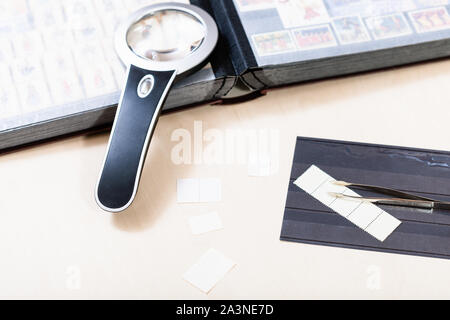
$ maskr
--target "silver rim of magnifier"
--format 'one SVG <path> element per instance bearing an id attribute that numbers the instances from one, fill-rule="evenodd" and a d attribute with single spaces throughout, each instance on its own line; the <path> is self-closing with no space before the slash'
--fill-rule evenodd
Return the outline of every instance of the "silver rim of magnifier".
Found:
<path id="1" fill-rule="evenodd" d="M 116 51 L 123 62 L 127 65 L 134 65 L 143 69 L 155 71 L 162 71 L 177 70 L 177 74 L 180 75 L 202 64 L 210 55 L 216 46 L 218 39 L 218 31 L 216 23 L 209 14 L 199 7 L 178 3 L 166 3 L 162 4 L 157 4 L 144 7 L 133 13 L 121 24 L 116 31 L 115 42 Z M 205 28 L 205 36 L 203 41 L 199 47 L 190 54 L 181 59 L 172 61 L 154 61 L 140 57 L 128 46 L 127 39 L 127 33 L 131 25 L 138 21 L 145 16 L 154 12 L 163 10 L 178 10 L 190 14 L 199 20 Z"/>

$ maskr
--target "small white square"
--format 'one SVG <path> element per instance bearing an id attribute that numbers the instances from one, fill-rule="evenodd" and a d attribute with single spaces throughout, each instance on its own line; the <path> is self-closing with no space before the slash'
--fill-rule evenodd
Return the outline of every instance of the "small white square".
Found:
<path id="1" fill-rule="evenodd" d="M 184 274 L 183 278 L 190 283 L 198 288 L 205 293 L 209 293 L 216 284 L 235 266 L 234 262 L 226 257 L 215 249 L 210 249 L 202 256 L 198 262 L 194 265 Z"/>
<path id="2" fill-rule="evenodd" d="M 221 195 L 222 191 L 221 187 L 221 183 L 220 179 L 213 178 L 210 178 L 206 179 L 200 179 L 199 182 L 199 202 L 220 202 L 221 200 Z"/>
<path id="3" fill-rule="evenodd" d="M 331 177 L 317 167 L 313 165 L 300 176 L 294 183 L 295 184 L 306 192 L 311 194 L 313 192 L 322 184 L 326 181 L 330 179 Z"/>
<path id="4" fill-rule="evenodd" d="M 332 179 L 321 185 L 313 194 L 311 195 L 324 204 L 328 206 L 330 206 L 333 202 L 337 200 L 335 196 L 334 196 L 329 193 L 340 193 L 338 194 L 345 192 L 346 188 L 345 187 L 334 184 L 335 180 Z"/>
<path id="5" fill-rule="evenodd" d="M 330 206 L 330 208 L 340 215 L 344 217 L 348 217 L 360 204 L 360 202 L 354 201 L 350 201 L 346 199 L 336 199 Z"/>
<path id="6" fill-rule="evenodd" d="M 385 241 L 388 236 L 396 230 L 401 223 L 401 221 L 392 216 L 385 212 L 384 212 L 370 225 L 369 225 L 366 231 L 380 241 Z"/>
<path id="7" fill-rule="evenodd" d="M 351 213 L 348 217 L 349 220 L 360 228 L 365 229 L 382 213 L 382 209 L 381 209 L 376 206 L 372 204 L 367 202 L 363 202 L 358 208 Z"/>
<path id="8" fill-rule="evenodd" d="M 180 203 L 192 203 L 199 202 L 199 180 L 197 179 L 178 179 L 177 184 L 177 202 Z"/>
<path id="9" fill-rule="evenodd" d="M 189 218 L 189 224 L 193 235 L 198 235 L 213 231 L 219 230 L 223 228 L 223 225 L 219 215 L 216 211 L 209 213 Z"/>
<path id="10" fill-rule="evenodd" d="M 336 199 L 330 206 L 331 210 L 332 209 L 339 214 L 344 217 L 348 217 L 357 207 L 361 205 L 361 201 L 357 200 L 351 201 L 353 200 L 345 199 Z M 344 195 L 354 196 L 358 196 L 358 194 L 347 188 L 345 188 Z"/>

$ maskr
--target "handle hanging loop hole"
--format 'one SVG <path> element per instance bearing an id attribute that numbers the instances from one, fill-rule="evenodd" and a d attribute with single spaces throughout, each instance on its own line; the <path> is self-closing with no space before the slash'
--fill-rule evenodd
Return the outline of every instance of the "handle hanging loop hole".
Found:
<path id="1" fill-rule="evenodd" d="M 149 96 L 149 95 L 152 91 L 155 83 L 155 80 L 153 76 L 151 75 L 145 75 L 140 81 L 137 88 L 137 93 L 139 97 L 143 99 Z"/>

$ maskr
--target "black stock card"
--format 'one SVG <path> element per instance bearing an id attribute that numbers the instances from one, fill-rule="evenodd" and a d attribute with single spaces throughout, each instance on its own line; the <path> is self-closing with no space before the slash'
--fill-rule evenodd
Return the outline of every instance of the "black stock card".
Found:
<path id="1" fill-rule="evenodd" d="M 294 181 L 312 165 L 316 165 L 337 180 L 387 187 L 443 201 L 450 201 L 450 152 L 425 150 L 409 148 L 317 139 L 298 137 L 296 145 L 280 240 L 339 247 L 450 259 L 450 211 L 438 210 L 430 211 L 411 208 L 391 206 L 379 206 L 384 210 L 402 221 L 401 225 L 382 243 L 327 207 L 295 185 Z M 357 190 L 363 196 L 373 196 L 390 197 L 385 195 L 365 191 Z"/>

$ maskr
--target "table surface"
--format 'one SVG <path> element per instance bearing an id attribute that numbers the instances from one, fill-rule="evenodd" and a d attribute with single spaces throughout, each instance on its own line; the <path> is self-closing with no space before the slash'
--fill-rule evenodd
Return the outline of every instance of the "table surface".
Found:
<path id="1" fill-rule="evenodd" d="M 361 298 L 450 298 L 450 261 L 445 260 L 282 242 L 279 238 L 296 136 L 316 137 L 434 149 L 450 150 L 448 123 L 450 116 L 450 59 L 311 83 L 270 91 L 267 96 L 241 104 L 213 106 L 206 105 L 162 116 L 152 142 L 143 173 L 139 192 L 133 206 L 125 213 L 114 215 L 102 212 L 94 202 L 94 189 L 107 145 L 108 132 L 91 134 L 39 145 L 0 156 L 0 258 L 0 298 L 153 298 L 176 299 L 248 299 Z M 194 134 L 194 121 L 201 121 L 204 130 L 216 128 L 220 131 L 274 129 L 279 135 L 279 170 L 271 177 L 248 177 L 247 166 L 240 164 L 214 165 L 176 165 L 171 158 L 172 149 L 177 143 L 170 139 L 176 129 L 185 129 Z M 182 279 L 182 275 L 210 248 L 215 248 L 237 264 L 207 296 Z M 190 177 L 219 177 L 222 182 L 222 202 L 207 204 L 178 204 L 176 200 L 176 179 Z M 223 220 L 225 229 L 198 236 L 191 235 L 187 218 L 216 210 Z"/>

